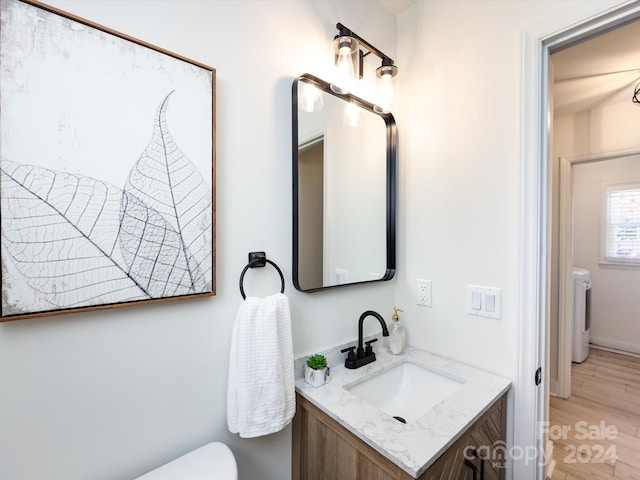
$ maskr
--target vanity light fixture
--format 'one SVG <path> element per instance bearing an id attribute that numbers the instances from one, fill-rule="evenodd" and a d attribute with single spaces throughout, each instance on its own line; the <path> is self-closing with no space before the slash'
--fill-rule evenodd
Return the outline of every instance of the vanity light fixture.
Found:
<path id="1" fill-rule="evenodd" d="M 352 91 L 357 80 L 363 78 L 363 72 L 364 58 L 373 52 L 381 61 L 381 65 L 376 70 L 376 76 L 379 80 L 379 97 L 375 109 L 383 114 L 389 111 L 394 95 L 393 79 L 398 73 L 398 69 L 393 60 L 368 42 L 340 23 L 335 26 L 339 32 L 333 39 L 333 49 L 335 56 L 335 61 L 338 73 L 337 85 L 332 85 L 332 89 L 338 93 L 348 93 Z"/>

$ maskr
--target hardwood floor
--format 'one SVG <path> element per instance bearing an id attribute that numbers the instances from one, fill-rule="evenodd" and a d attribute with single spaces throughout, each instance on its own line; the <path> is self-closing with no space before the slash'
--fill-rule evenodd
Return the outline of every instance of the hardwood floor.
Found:
<path id="1" fill-rule="evenodd" d="M 640 480 L 640 358 L 617 354 L 592 348 L 586 362 L 572 365 L 572 396 L 566 400 L 550 397 L 549 434 L 554 443 L 553 457 L 557 464 L 551 480 L 600 480 L 611 479 Z"/>

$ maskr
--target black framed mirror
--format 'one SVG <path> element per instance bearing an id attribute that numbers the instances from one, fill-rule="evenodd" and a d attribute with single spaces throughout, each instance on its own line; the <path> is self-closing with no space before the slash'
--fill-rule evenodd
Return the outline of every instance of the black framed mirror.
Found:
<path id="1" fill-rule="evenodd" d="M 389 113 L 382 113 L 372 104 L 353 95 L 340 93 L 328 83 L 310 74 L 304 74 L 293 81 L 292 94 L 293 240 L 293 282 L 296 289 L 307 293 L 341 286 L 391 280 L 396 273 L 396 192 L 397 130 L 394 117 Z"/>

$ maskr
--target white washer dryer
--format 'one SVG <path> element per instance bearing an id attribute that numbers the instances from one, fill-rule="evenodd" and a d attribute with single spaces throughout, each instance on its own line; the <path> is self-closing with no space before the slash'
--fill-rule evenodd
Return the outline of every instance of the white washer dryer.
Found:
<path id="1" fill-rule="evenodd" d="M 573 268 L 573 342 L 572 361 L 576 363 L 581 363 L 588 357 L 589 351 L 589 343 L 591 316 L 591 288 L 590 273 L 588 270 L 580 268 Z"/>

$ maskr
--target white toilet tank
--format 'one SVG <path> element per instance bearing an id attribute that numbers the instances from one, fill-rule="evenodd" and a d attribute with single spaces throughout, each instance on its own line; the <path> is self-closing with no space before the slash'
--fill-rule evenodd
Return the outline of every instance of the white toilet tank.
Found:
<path id="1" fill-rule="evenodd" d="M 214 442 L 205 445 L 182 456 L 140 477 L 135 480 L 238 480 L 236 459 L 228 446 L 219 442 Z"/>

